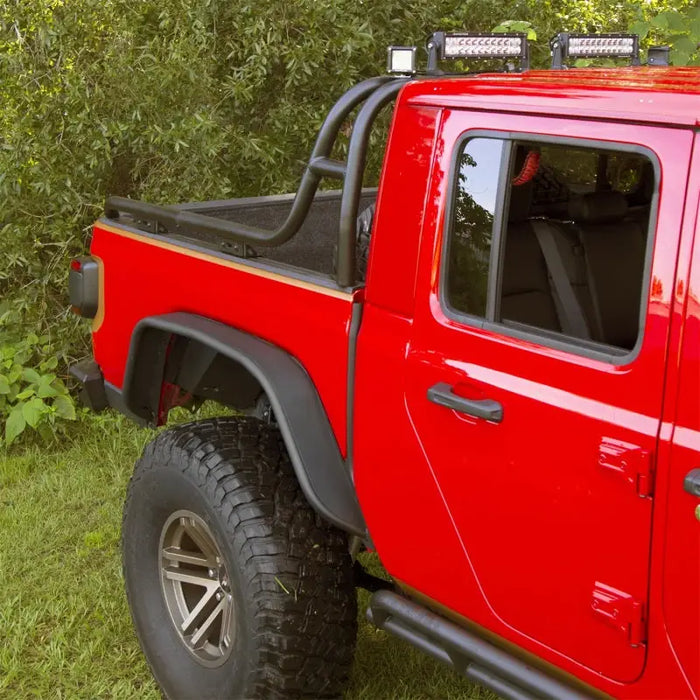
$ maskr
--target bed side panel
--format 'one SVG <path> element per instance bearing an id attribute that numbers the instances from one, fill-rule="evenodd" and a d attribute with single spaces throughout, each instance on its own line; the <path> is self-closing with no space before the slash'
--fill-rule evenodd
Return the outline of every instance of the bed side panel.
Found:
<path id="1" fill-rule="evenodd" d="M 285 270 L 180 247 L 167 239 L 117 227 L 101 221 L 95 225 L 91 253 L 101 261 L 102 275 L 100 308 L 93 328 L 93 350 L 106 382 L 122 388 L 130 341 L 135 325 L 144 317 L 178 311 L 190 312 L 219 321 L 274 343 L 298 359 L 312 378 L 327 412 L 342 454 L 346 455 L 346 395 L 348 360 L 348 340 L 353 300 L 351 293 L 283 274 Z"/>

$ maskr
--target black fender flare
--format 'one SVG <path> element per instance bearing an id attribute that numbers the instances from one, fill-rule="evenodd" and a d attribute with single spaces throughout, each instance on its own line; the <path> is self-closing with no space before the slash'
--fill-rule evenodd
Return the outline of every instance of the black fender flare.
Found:
<path id="1" fill-rule="evenodd" d="M 210 352 L 219 353 L 244 367 L 260 384 L 271 404 L 300 486 L 309 503 L 320 515 L 345 531 L 363 538 L 367 538 L 367 531 L 349 470 L 342 456 L 326 412 L 314 383 L 302 365 L 286 351 L 264 340 L 214 320 L 190 313 L 178 312 L 144 318 L 136 325 L 132 337 L 121 396 L 110 404 L 121 403 L 122 410 L 143 422 L 153 421 L 153 399 L 159 396 L 169 344 L 173 336 L 194 340 Z"/>

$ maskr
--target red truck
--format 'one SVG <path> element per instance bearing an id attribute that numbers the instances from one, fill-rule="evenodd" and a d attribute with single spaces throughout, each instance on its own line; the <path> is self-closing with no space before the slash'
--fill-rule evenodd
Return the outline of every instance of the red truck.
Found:
<path id="1" fill-rule="evenodd" d="M 506 698 L 699 698 L 700 692 L 700 69 L 666 67 L 660 50 L 639 66 L 636 36 L 559 34 L 551 70 L 527 70 L 527 42 L 522 35 L 436 34 L 430 39 L 428 70 L 417 73 L 413 47 L 390 48 L 391 75 L 367 80 L 347 91 L 326 117 L 296 195 L 164 206 L 113 197 L 94 229 L 89 254 L 71 264 L 71 303 L 77 312 L 93 319 L 94 358 L 72 368 L 91 408 L 114 407 L 142 424 L 164 425 L 170 408 L 214 400 L 233 412 L 164 430 L 144 449 L 129 486 L 123 521 L 123 562 L 127 594 L 139 640 L 156 678 L 168 698 L 337 697 L 343 690 L 353 656 L 357 620 L 356 585 L 372 589 L 368 619 Z M 371 127 L 379 111 L 394 104 L 378 190 L 362 188 Z M 506 71 L 455 75 L 444 71 L 446 61 L 475 57 L 505 59 Z M 575 59 L 599 55 L 630 57 L 630 66 L 560 70 Z M 392 583 L 372 579 L 353 560 L 362 547 L 376 552 Z M 332 158 L 336 136 L 357 109 L 346 162 Z M 343 191 L 317 191 L 323 177 L 341 179 Z"/>

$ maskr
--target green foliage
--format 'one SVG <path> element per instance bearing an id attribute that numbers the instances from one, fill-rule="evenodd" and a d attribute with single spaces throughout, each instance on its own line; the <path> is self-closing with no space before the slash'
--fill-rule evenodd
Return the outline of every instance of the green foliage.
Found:
<path id="1" fill-rule="evenodd" d="M 500 33 L 514 32 L 526 34 L 529 41 L 535 41 L 537 38 L 537 34 L 531 22 L 519 20 L 507 20 L 500 23 L 492 29 L 493 32 Z"/>
<path id="2" fill-rule="evenodd" d="M 233 2 L 218 0 L 6 0 L 0 4 L 0 254 L 0 296 L 23 320 L 17 336 L 52 334 L 51 353 L 78 356 L 88 354 L 88 326 L 67 312 L 66 283 L 69 257 L 86 251 L 91 223 L 100 215 L 105 198 L 112 193 L 163 203 L 294 191 L 318 129 L 330 106 L 343 91 L 361 79 L 384 71 L 387 44 L 423 44 L 432 29 L 521 30 L 539 37 L 532 50 L 532 65 L 538 67 L 549 65 L 548 38 L 559 31 L 622 31 L 635 23 L 649 41 L 668 40 L 674 45 L 676 62 L 698 61 L 690 49 L 698 34 L 698 13 L 691 0 L 621 0 L 612 4 L 605 0 L 452 0 L 409 3 L 399 0 L 264 0 Z M 38 426 L 58 415 L 57 399 L 40 397 L 21 416 L 29 426 L 42 411 Z M 376 177 L 382 156 L 378 139 L 370 157 L 372 177 Z M 19 413 L 14 414 L 10 434 L 23 425 Z M 34 348 L 35 357 L 46 361 L 41 343 Z"/>
<path id="3" fill-rule="evenodd" d="M 0 318 L 0 421 L 4 422 L 4 438 L 0 436 L 0 444 L 10 445 L 29 429 L 35 431 L 46 441 L 50 440 L 60 431 L 63 421 L 74 421 L 76 416 L 74 404 L 63 381 L 55 375 L 60 360 L 51 347 L 49 336 L 39 336 L 33 333 L 18 339 L 8 331 L 9 321 L 12 317 L 12 311 L 6 311 Z"/>
<path id="4" fill-rule="evenodd" d="M 671 47 L 671 61 L 673 65 L 683 66 L 692 65 L 700 65 L 700 7 L 694 6 L 689 6 L 681 9 L 668 9 L 657 14 L 651 15 L 640 7 L 638 17 L 630 26 L 630 31 L 637 33 L 647 46 L 667 44 Z"/>

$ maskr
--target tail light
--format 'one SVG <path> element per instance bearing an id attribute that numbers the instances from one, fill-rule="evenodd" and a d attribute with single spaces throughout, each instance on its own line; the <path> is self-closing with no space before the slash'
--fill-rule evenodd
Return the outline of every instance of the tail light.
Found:
<path id="1" fill-rule="evenodd" d="M 70 264 L 69 281 L 69 294 L 72 311 L 81 316 L 88 318 L 94 318 L 97 313 L 99 300 L 99 267 L 97 261 L 89 256 L 83 256 L 72 260 Z"/>

